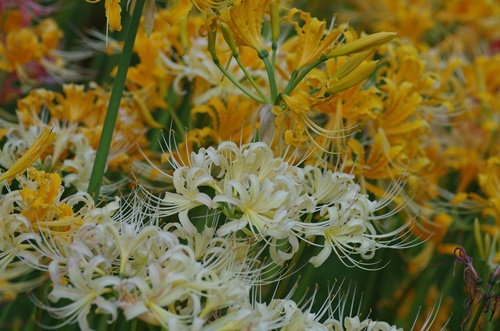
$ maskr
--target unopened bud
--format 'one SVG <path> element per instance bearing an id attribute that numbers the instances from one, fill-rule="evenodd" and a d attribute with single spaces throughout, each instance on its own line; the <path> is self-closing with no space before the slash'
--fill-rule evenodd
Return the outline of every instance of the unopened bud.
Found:
<path id="1" fill-rule="evenodd" d="M 356 40 L 340 45 L 327 54 L 326 57 L 329 58 L 335 57 L 372 50 L 392 40 L 397 34 L 393 32 L 380 32 L 370 35 L 366 36 Z"/>
<path id="2" fill-rule="evenodd" d="M 143 99 L 138 96 L 137 94 L 133 94 L 133 99 L 137 105 L 141 117 L 148 126 L 152 128 L 159 129 L 164 128 L 164 126 L 156 121 L 150 112 Z"/>
<path id="3" fill-rule="evenodd" d="M 278 6 L 279 2 L 277 1 L 271 1 L 270 8 L 271 23 L 272 41 L 274 43 L 276 43 L 279 37 L 280 32 L 280 28 L 279 23 L 280 25 L 279 14 L 279 10 Z"/>
<path id="4" fill-rule="evenodd" d="M 348 59 L 344 65 L 338 70 L 335 73 L 332 77 L 333 78 L 341 79 L 350 73 L 358 67 L 362 62 L 371 52 L 371 50 L 363 52 L 354 55 Z"/>
<path id="5" fill-rule="evenodd" d="M 236 55 L 238 53 L 235 41 L 228 25 L 224 22 L 220 22 L 220 29 L 224 38 L 224 39 L 230 48 L 234 55 L 235 54 Z"/>
<path id="6" fill-rule="evenodd" d="M 345 90 L 363 81 L 368 78 L 377 66 L 377 61 L 371 61 L 358 66 L 354 71 L 344 77 L 340 80 L 329 90 L 325 93 L 325 97 L 327 97 L 338 92 Z"/>
<path id="7" fill-rule="evenodd" d="M 216 44 L 217 30 L 213 29 L 215 30 L 210 30 L 208 33 L 208 50 L 212 57 L 213 57 L 214 61 L 217 59 L 216 46 Z"/>

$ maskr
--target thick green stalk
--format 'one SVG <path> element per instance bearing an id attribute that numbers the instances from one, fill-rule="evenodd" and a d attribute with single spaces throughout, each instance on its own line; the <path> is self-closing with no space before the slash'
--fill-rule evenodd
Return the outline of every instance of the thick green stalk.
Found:
<path id="1" fill-rule="evenodd" d="M 87 192 L 93 196 L 94 201 L 98 201 L 101 184 L 104 174 L 117 116 L 124 87 L 128 69 L 139 24 L 141 15 L 145 0 L 137 0 L 128 29 L 122 53 L 120 57 L 117 74 L 115 80 L 112 90 L 110 99 L 95 160 Z"/>

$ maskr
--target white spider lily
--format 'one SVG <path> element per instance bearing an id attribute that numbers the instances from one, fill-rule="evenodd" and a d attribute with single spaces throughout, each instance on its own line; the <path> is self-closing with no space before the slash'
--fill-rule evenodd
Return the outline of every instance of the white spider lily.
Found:
<path id="1" fill-rule="evenodd" d="M 241 291 L 233 291 L 237 288 L 245 288 L 238 285 L 238 279 L 221 279 L 218 275 L 195 260 L 192 251 L 186 246 L 178 245 L 159 258 L 157 263 L 150 263 L 148 267 L 147 278 L 134 277 L 123 280 L 129 294 L 124 296 L 120 305 L 127 319 L 131 319 L 137 317 L 155 325 L 160 325 L 166 328 L 176 326 L 176 330 L 184 329 L 199 317 L 225 307 L 231 302 L 238 302 L 241 298 Z M 215 296 L 223 296 L 216 300 Z M 209 299 L 203 304 L 204 299 Z M 232 297 L 227 295 L 232 293 Z"/>
<path id="2" fill-rule="evenodd" d="M 53 147 L 45 152 L 44 162 L 35 159 L 39 167 L 47 171 L 55 171 L 56 167 L 62 174 L 64 172 L 63 180 L 66 187 L 73 186 L 80 192 L 86 192 L 87 190 L 96 152 L 90 145 L 87 137 L 83 134 L 77 132 L 77 124 L 66 125 L 61 123 L 56 119 L 51 119 L 50 125 L 43 123 L 41 119 L 35 117 L 33 124 L 26 127 L 22 124 L 9 124 L 0 122 L 0 127 L 10 125 L 6 135 L 6 140 L 2 147 L 0 155 L 0 166 L 7 168 L 11 168 L 14 163 L 19 159 L 26 148 L 32 144 L 45 128 L 51 129 L 53 138 L 48 144 Z M 108 179 L 104 179 L 104 185 L 102 187 L 102 191 L 105 196 L 108 196 L 126 182 L 122 181 L 108 185 Z M 65 153 L 71 149 L 71 154 L 75 155 L 71 158 L 65 158 Z"/>
<path id="3" fill-rule="evenodd" d="M 300 240 L 309 241 L 315 237 L 324 237 L 324 243 L 318 244 L 324 249 L 310 261 L 316 266 L 321 265 L 333 252 L 355 265 L 363 265 L 350 256 L 355 253 L 365 259 L 371 259 L 378 248 L 400 248 L 412 246 L 412 242 L 403 243 L 409 223 L 387 233 L 378 233 L 376 222 L 393 214 L 375 216 L 376 210 L 385 207 L 388 202 L 384 199 L 379 203 L 360 193 L 361 189 L 354 181 L 354 175 L 307 166 L 303 168 L 289 164 L 280 157 L 275 157 L 271 148 L 262 142 L 251 143 L 238 147 L 234 142 L 223 142 L 216 148 L 212 147 L 191 153 L 190 165 L 180 165 L 173 160 L 169 163 L 175 168 L 173 177 L 175 192 L 166 192 L 164 198 L 160 199 L 150 196 L 155 205 L 148 207 L 154 215 L 167 216 L 178 214 L 181 222 L 192 234 L 194 225 L 189 221 L 188 212 L 198 206 L 206 206 L 218 220 L 214 225 L 218 236 L 228 236 L 241 232 L 258 241 L 263 241 L 270 246 L 271 257 L 277 265 L 292 258 L 298 250 Z"/>
<path id="4" fill-rule="evenodd" d="M 36 170 L 32 167 L 28 172 L 28 178 L 20 178 L 21 189 L 8 193 L 2 201 L 3 220 L 2 225 L 5 229 L 2 233 L 4 250 L 14 253 L 33 268 L 46 271 L 48 267 L 44 261 L 48 259 L 56 261 L 62 265 L 66 265 L 71 255 L 72 250 L 67 247 L 78 247 L 79 232 L 82 226 L 87 229 L 87 225 L 111 220 L 111 216 L 119 206 L 117 201 L 108 203 L 104 208 L 96 208 L 93 199 L 86 193 L 78 192 L 60 201 L 63 189 L 59 175 Z M 77 213 L 73 211 L 76 205 L 80 207 Z M 8 255 L 0 261 L 5 262 Z"/>
<path id="5" fill-rule="evenodd" d="M 204 205 L 211 209 L 216 208 L 216 205 L 210 197 L 205 193 L 199 191 L 200 186 L 213 186 L 214 180 L 208 173 L 208 170 L 201 167 L 194 167 L 182 166 L 174 171 L 173 178 L 175 193 L 169 192 L 165 192 L 163 198 L 159 198 L 149 192 L 143 188 L 143 191 L 155 205 L 154 208 L 154 216 L 161 217 L 173 215 L 188 211 L 198 206 Z M 192 160 L 196 160 L 195 156 Z"/>
<path id="6" fill-rule="evenodd" d="M 224 235 L 231 232 L 235 232 L 243 228 L 248 224 L 250 230 L 255 237 L 260 240 L 267 236 L 282 237 L 287 234 L 279 230 L 286 225 L 288 220 L 284 219 L 287 214 L 279 211 L 286 209 L 286 205 L 289 201 L 289 193 L 285 191 L 277 189 L 275 185 L 269 180 L 265 179 L 261 185 L 256 175 L 249 175 L 248 186 L 243 186 L 243 184 L 234 180 L 228 181 L 226 184 L 225 194 L 217 195 L 213 200 L 218 203 L 224 202 L 237 208 L 242 212 L 242 216 L 235 219 L 223 225 L 218 231 L 218 235 Z"/>
<path id="7" fill-rule="evenodd" d="M 332 205 L 322 209 L 320 215 L 328 218 L 324 222 L 301 224 L 303 228 L 301 230 L 308 236 L 313 236 L 315 235 L 324 237 L 323 250 L 316 256 L 311 258 L 310 262 L 317 267 L 323 264 L 330 255 L 334 252 L 344 264 L 344 257 L 353 265 L 362 266 L 366 262 L 358 261 L 351 256 L 353 254 L 358 254 L 364 259 L 369 259 L 373 258 L 376 250 L 380 248 L 402 248 L 414 246 L 414 241 L 405 242 L 403 238 L 407 234 L 406 232 L 411 223 L 407 223 L 400 227 L 392 231 L 382 234 L 378 233 L 371 222 L 378 217 L 373 215 L 376 209 L 376 204 L 369 200 L 366 195 L 359 194 L 358 196 L 350 199 L 339 199 Z"/>
<path id="8" fill-rule="evenodd" d="M 117 305 L 115 301 L 110 301 L 105 296 L 119 288 L 122 280 L 119 277 L 102 275 L 98 271 L 99 265 L 107 264 L 106 259 L 96 256 L 90 260 L 86 267 L 82 270 L 77 259 L 69 259 L 67 276 L 68 284 L 64 285 L 61 281 L 60 275 L 56 274 L 51 274 L 54 286 L 49 295 L 49 300 L 55 303 L 62 299 L 68 299 L 72 302 L 62 307 L 54 307 L 42 305 L 50 314 L 59 319 L 67 319 L 60 326 L 72 323 L 77 322 L 81 330 L 90 330 L 87 319 L 87 317 L 92 307 L 95 306 L 101 311 L 110 315 L 110 323 L 116 320 L 117 316 Z"/>

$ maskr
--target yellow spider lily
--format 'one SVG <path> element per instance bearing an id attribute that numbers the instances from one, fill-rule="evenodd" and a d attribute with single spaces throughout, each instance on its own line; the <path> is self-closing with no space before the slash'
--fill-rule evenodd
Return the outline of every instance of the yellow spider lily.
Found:
<path id="1" fill-rule="evenodd" d="M 56 134 L 49 129 L 45 128 L 44 130 L 24 155 L 9 168 L 5 173 L 0 176 L 0 181 L 13 177 L 23 172 L 31 166 L 43 153 L 52 143 L 55 139 Z"/>

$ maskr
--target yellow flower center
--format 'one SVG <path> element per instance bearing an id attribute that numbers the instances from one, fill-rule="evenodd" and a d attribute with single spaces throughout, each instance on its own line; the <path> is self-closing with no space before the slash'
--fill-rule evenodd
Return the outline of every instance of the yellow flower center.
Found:
<path id="1" fill-rule="evenodd" d="M 71 206 L 65 203 L 59 203 L 60 194 L 61 180 L 60 175 L 53 173 L 47 173 L 43 171 L 39 171 L 34 168 L 30 168 L 28 172 L 28 179 L 36 185 L 26 185 L 20 192 L 25 208 L 20 214 L 24 216 L 30 221 L 35 232 L 46 232 L 51 234 L 65 237 L 69 230 L 82 224 L 82 220 L 75 217 Z"/>

